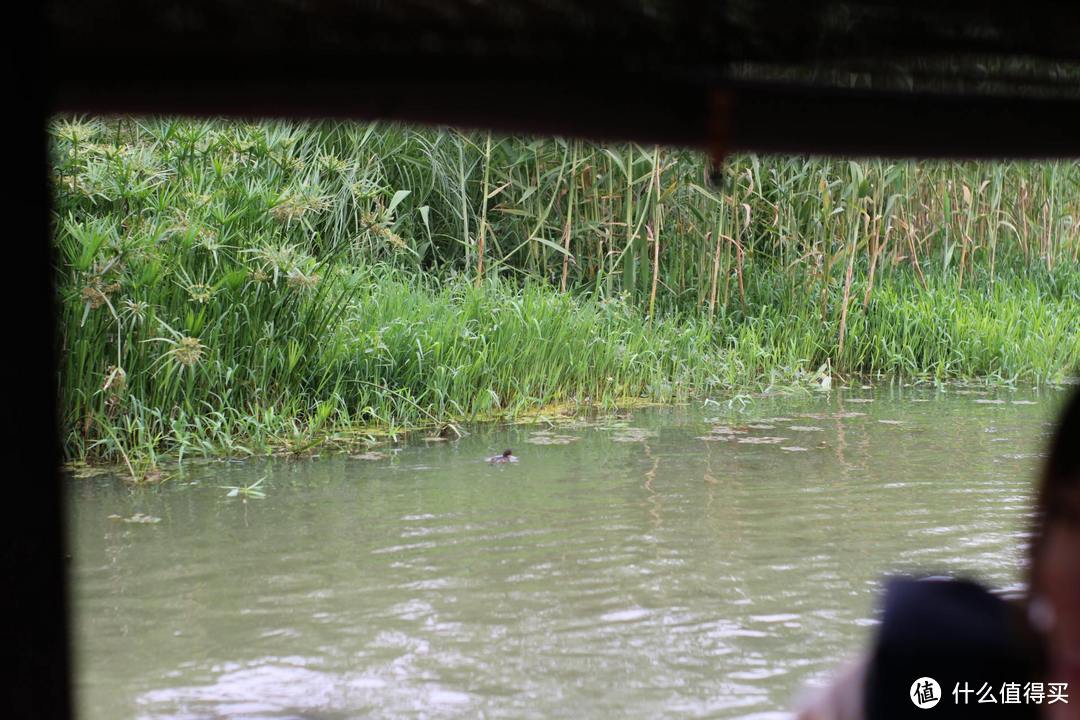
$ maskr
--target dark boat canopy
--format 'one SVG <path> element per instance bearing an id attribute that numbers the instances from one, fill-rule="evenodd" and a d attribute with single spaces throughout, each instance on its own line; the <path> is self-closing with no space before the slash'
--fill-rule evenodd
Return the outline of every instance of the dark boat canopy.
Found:
<path id="1" fill-rule="evenodd" d="M 681 2 L 670 0 L 304 0 L 145 2 L 130 0 L 61 0 L 49 5 L 51 82 L 57 111 L 229 114 L 381 118 L 610 139 L 622 139 L 734 150 L 930 156 L 1080 156 L 1080 3 L 1039 0 L 1008 4 L 967 0 L 836 0 Z"/>

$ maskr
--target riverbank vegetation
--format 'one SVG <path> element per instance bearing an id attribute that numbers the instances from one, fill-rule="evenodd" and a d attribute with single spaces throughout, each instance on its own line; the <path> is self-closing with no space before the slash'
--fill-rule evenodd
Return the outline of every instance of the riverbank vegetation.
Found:
<path id="1" fill-rule="evenodd" d="M 61 369 L 59 392 L 65 451 L 74 458 L 152 467 L 159 457 L 308 448 L 336 431 L 400 428 L 507 417 L 559 402 L 616 404 L 629 398 L 671 401 L 813 382 L 819 371 L 925 379 L 980 378 L 1033 383 L 1062 381 L 1080 362 L 1080 163 L 994 163 L 732 157 L 713 186 L 702 154 L 676 149 L 515 138 L 378 124 L 59 118 L 50 126 Z"/>

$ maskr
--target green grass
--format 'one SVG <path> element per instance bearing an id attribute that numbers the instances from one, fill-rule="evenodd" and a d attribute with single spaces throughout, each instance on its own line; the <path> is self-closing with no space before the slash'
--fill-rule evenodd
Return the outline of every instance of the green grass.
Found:
<path id="1" fill-rule="evenodd" d="M 669 401 L 804 383 L 824 364 L 836 372 L 1031 382 L 1060 381 L 1080 365 L 1080 237 L 1080 163 L 908 163 L 741 157 L 728 162 L 722 189 L 704 184 L 705 158 L 685 151 L 354 124 L 233 123 L 171 119 L 62 119 L 51 125 L 62 365 L 59 383 L 66 452 L 73 458 L 130 464 L 134 476 L 164 455 L 251 454 L 282 447 L 298 453 L 356 428 L 394 430 L 417 425 L 508 417 L 561 401 L 612 404 L 631 398 Z"/>

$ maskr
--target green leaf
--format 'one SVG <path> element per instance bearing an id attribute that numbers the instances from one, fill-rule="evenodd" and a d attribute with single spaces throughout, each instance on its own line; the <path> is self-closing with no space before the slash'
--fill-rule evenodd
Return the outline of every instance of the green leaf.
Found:
<path id="1" fill-rule="evenodd" d="M 610 158 L 624 175 L 625 177 L 628 173 L 625 164 L 620 157 L 611 150 L 606 148 L 602 149 Z"/>
<path id="2" fill-rule="evenodd" d="M 411 192 L 410 190 L 398 190 L 393 196 L 386 210 L 387 216 L 392 215 L 395 209 Z"/>
<path id="3" fill-rule="evenodd" d="M 429 216 L 430 214 L 430 206 L 425 205 L 418 208 L 425 228 L 428 234 L 429 240 L 431 239 L 431 232 Z"/>
<path id="4" fill-rule="evenodd" d="M 539 236 L 532 236 L 530 239 L 541 243 L 573 259 L 573 255 L 561 246 L 551 241 Z"/>
<path id="5" fill-rule="evenodd" d="M 708 190 L 697 184 L 691 182 L 689 185 L 691 189 L 699 193 L 709 199 L 718 204 L 722 204 L 723 200 L 719 197 Z"/>
<path id="6" fill-rule="evenodd" d="M 246 270 L 238 269 L 227 273 L 215 284 L 215 289 L 226 288 L 230 290 L 236 290 L 243 286 L 247 280 L 248 274 Z"/>

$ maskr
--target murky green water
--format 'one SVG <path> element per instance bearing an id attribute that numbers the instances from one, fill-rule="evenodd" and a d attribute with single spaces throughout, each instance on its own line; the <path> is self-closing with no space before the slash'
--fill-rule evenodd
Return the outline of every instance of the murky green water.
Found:
<path id="1" fill-rule="evenodd" d="M 383 461 L 339 458 L 212 465 L 193 469 L 167 487 L 134 491 L 109 478 L 71 481 L 69 498 L 77 696 L 82 718 L 613 717 L 782 717 L 802 685 L 825 676 L 835 663 L 860 647 L 873 629 L 876 596 L 883 573 L 908 570 L 972 575 L 1003 588 L 1019 582 L 1032 476 L 1062 395 L 1027 391 L 980 394 L 886 389 L 754 401 L 740 420 L 718 407 L 647 410 L 592 426 L 484 428 L 457 442 L 407 445 Z M 221 487 L 251 484 L 265 474 L 265 498 L 240 502 Z M 512 446 L 521 462 L 491 467 L 482 458 Z"/>

